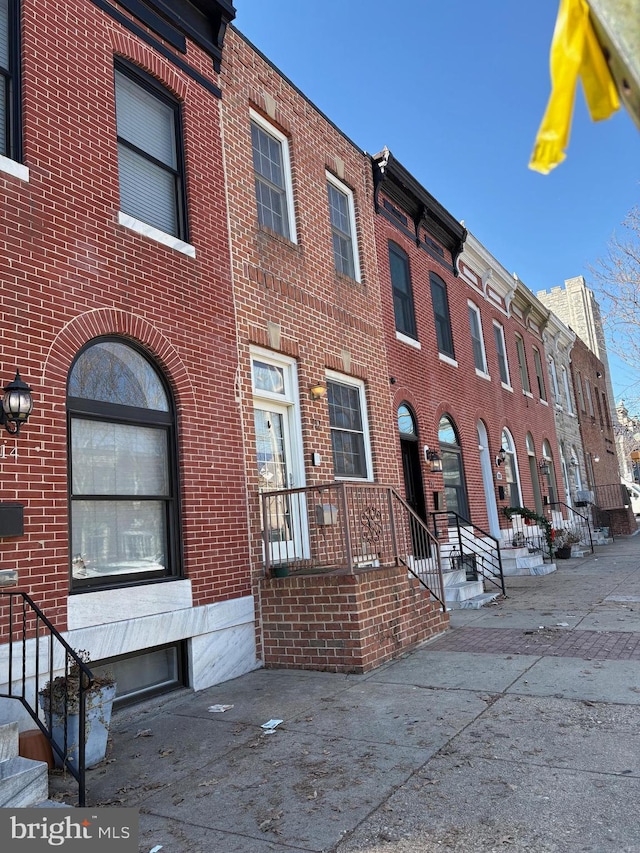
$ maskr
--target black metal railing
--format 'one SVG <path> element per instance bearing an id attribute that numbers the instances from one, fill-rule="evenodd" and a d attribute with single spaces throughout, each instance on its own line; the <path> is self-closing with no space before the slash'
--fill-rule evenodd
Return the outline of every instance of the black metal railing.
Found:
<path id="1" fill-rule="evenodd" d="M 446 540 L 451 547 L 449 558 L 452 569 L 466 568 L 468 580 L 475 576 L 479 576 L 485 581 L 501 589 L 502 594 L 506 594 L 500 547 L 498 539 L 471 521 L 462 517 L 458 513 L 449 511 L 431 512 L 433 528 L 441 544 Z"/>
<path id="2" fill-rule="evenodd" d="M 265 573 L 269 576 L 281 573 L 295 574 L 352 571 L 360 568 L 404 565 L 446 610 L 438 542 L 421 519 L 392 487 L 367 483 L 334 482 L 322 485 L 262 492 L 261 499 Z"/>
<path id="3" fill-rule="evenodd" d="M 550 504 L 551 509 L 562 515 L 564 521 L 563 526 L 571 534 L 573 538 L 577 537 L 577 541 L 575 544 L 587 546 L 593 554 L 594 550 L 591 523 L 588 515 L 578 512 L 574 507 L 570 506 L 564 502 L 559 501 Z"/>
<path id="4" fill-rule="evenodd" d="M 528 514 L 524 515 L 517 512 L 511 515 L 509 521 L 511 531 L 507 539 L 508 544 L 516 548 L 526 548 L 531 555 L 537 554 L 542 556 L 544 562 L 552 562 L 552 548 L 547 534 L 552 528 L 552 521 L 544 516 L 540 516 L 526 507 L 521 507 Z"/>
<path id="5" fill-rule="evenodd" d="M 15 699 L 20 703 L 49 741 L 62 767 L 74 777 L 78 784 L 78 806 L 83 807 L 86 802 L 86 775 L 85 758 L 86 736 L 86 695 L 93 682 L 93 675 L 86 664 L 67 642 L 28 595 L 20 591 L 0 591 L 0 626 L 2 641 L 8 652 L 5 670 L 0 676 L 0 698 Z M 78 731 L 73 730 L 73 743 L 68 721 L 72 715 L 78 715 Z M 57 727 L 62 737 L 54 739 L 54 721 L 59 715 L 60 721 Z"/>

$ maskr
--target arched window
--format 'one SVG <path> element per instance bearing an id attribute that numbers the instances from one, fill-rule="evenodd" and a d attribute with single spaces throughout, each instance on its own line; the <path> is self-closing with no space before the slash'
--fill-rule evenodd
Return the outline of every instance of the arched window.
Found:
<path id="1" fill-rule="evenodd" d="M 162 376 L 143 353 L 130 344 L 113 338 L 101 338 L 93 341 L 79 353 L 70 371 L 67 394 L 71 534 L 72 587 L 77 588 L 129 584 L 179 573 L 177 477 L 175 451 L 175 414 L 169 390 Z"/>
<path id="2" fill-rule="evenodd" d="M 417 439 L 417 430 L 413 414 L 407 404 L 401 404 L 398 409 L 397 418 L 398 416 L 398 430 L 402 437 L 408 439 Z"/>
<path id="3" fill-rule="evenodd" d="M 502 432 L 501 437 L 501 445 L 505 452 L 504 473 L 506 484 L 506 489 L 510 506 L 515 507 L 522 506 L 522 502 L 518 468 L 514 442 L 511 434 L 509 430 L 505 428 Z"/>
<path id="4" fill-rule="evenodd" d="M 461 451 L 457 431 L 453 421 L 448 415 L 443 415 L 439 423 L 438 436 L 443 467 L 443 475 L 446 506 L 448 511 L 458 513 L 463 519 L 469 519 L 469 509 L 466 491 Z"/>

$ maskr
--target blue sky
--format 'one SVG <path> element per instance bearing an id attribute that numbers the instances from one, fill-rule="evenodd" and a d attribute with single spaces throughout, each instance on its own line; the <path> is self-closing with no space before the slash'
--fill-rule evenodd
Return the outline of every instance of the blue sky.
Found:
<path id="1" fill-rule="evenodd" d="M 606 122 L 592 123 L 579 85 L 567 159 L 545 177 L 528 169 L 529 158 L 549 94 L 549 52 L 558 6 L 557 0 L 540 0 L 525 3 L 518 0 L 439 0 L 250 0 L 236 0 L 236 27 L 361 148 L 374 154 L 387 145 L 399 161 L 512 272 L 534 292 L 562 284 L 565 278 L 583 274 L 591 284 L 590 268 L 604 255 L 614 231 L 622 236 L 622 220 L 640 198 L 640 135 L 624 107 Z M 616 398 L 640 396 L 637 373 L 625 367 L 609 352 Z"/>

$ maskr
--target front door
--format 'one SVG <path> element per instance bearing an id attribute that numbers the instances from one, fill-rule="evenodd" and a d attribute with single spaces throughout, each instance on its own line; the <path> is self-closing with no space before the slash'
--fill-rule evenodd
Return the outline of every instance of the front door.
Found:
<path id="1" fill-rule="evenodd" d="M 404 478 L 406 501 L 421 519 L 426 522 L 426 513 L 424 492 L 421 472 L 419 446 L 417 441 L 401 439 L 401 449 Z"/>

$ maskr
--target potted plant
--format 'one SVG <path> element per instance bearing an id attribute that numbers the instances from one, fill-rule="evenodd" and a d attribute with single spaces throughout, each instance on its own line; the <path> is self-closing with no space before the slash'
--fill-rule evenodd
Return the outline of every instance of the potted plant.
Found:
<path id="1" fill-rule="evenodd" d="M 576 531 L 570 528 L 554 528 L 553 533 L 553 545 L 554 555 L 560 559 L 567 559 L 571 557 L 572 544 L 577 544 L 580 540 L 580 534 Z"/>
<path id="2" fill-rule="evenodd" d="M 89 685 L 87 675 L 83 672 L 75 659 L 70 657 L 71 662 L 66 675 L 58 676 L 45 684 L 39 692 L 39 702 L 54 743 L 58 746 L 61 753 L 65 753 L 65 727 L 66 731 L 66 760 L 54 749 L 55 766 L 61 767 L 66 763 L 77 768 L 79 737 L 79 698 L 80 678 L 84 678 L 86 707 L 85 716 L 85 764 L 87 768 L 94 766 L 105 758 L 113 702 L 116 691 L 116 684 L 113 674 L 109 672 L 99 675 L 93 675 Z M 76 654 L 85 665 L 90 661 L 89 652 L 80 649 Z"/>

